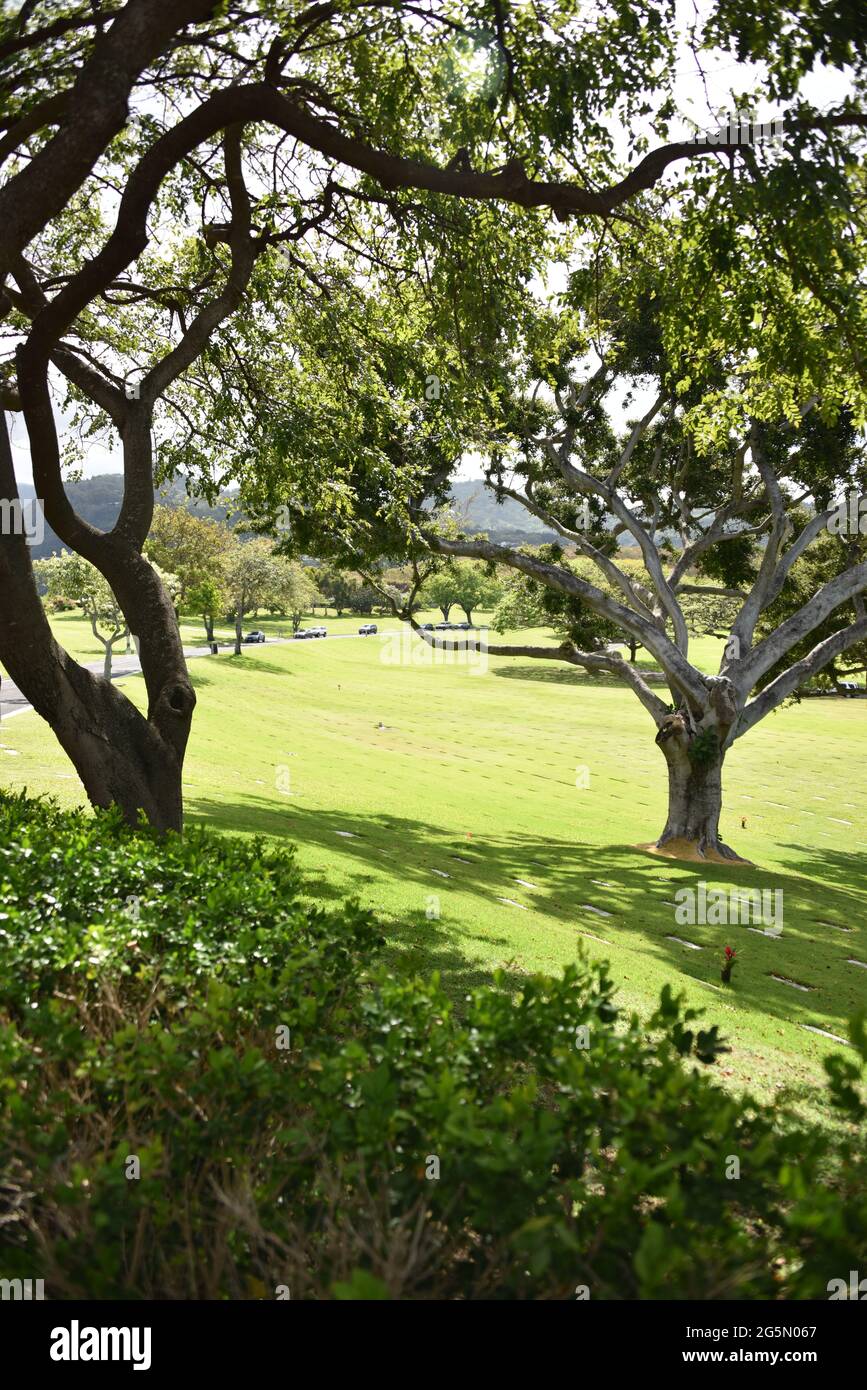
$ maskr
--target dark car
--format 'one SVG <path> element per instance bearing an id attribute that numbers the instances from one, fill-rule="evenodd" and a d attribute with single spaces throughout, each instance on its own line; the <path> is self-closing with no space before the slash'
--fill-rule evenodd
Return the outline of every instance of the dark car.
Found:
<path id="1" fill-rule="evenodd" d="M 264 643 L 266 640 L 266 635 L 264 631 L 260 630 L 254 630 L 246 635 L 243 639 L 244 643 L 247 644 Z"/>
<path id="2" fill-rule="evenodd" d="M 429 622 L 418 625 L 420 630 L 429 631 L 434 630 L 434 624 Z"/>
<path id="3" fill-rule="evenodd" d="M 304 629 L 298 629 L 294 634 L 294 640 L 303 640 L 311 638 L 315 635 L 312 630 Z"/>
<path id="4" fill-rule="evenodd" d="M 359 627 L 358 632 L 359 635 L 373 635 L 378 632 L 378 628 L 376 624 L 372 623 L 368 623 Z"/>

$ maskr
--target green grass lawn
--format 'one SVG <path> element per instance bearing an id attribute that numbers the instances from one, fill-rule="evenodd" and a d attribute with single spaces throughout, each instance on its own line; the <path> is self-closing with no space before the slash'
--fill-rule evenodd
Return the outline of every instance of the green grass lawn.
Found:
<path id="1" fill-rule="evenodd" d="M 93 635 L 89 620 L 76 611 L 52 615 L 51 626 L 59 642 L 76 660 L 87 662 L 103 661 L 104 649 Z M 315 617 L 308 615 L 304 620 L 303 626 L 325 625 L 331 635 L 356 633 L 360 625 L 368 621 L 375 621 L 380 626 L 396 626 L 396 619 L 370 618 L 344 614 L 339 620 L 333 614 L 323 617 L 320 611 Z M 288 638 L 292 636 L 292 623 L 290 618 L 261 615 L 254 617 L 245 618 L 244 633 L 259 627 L 270 637 Z M 185 647 L 199 647 L 207 644 L 204 626 L 200 619 L 183 615 L 180 626 Z M 218 642 L 226 643 L 235 641 L 233 624 L 217 622 L 214 629 Z M 126 646 L 123 640 L 113 647 L 113 657 L 125 655 Z"/>
<path id="2" fill-rule="evenodd" d="M 59 642 L 76 660 L 87 662 L 103 661 L 104 649 L 93 635 L 89 620 L 76 611 L 52 615 L 51 626 Z M 375 615 L 371 618 L 343 613 L 338 619 L 331 610 L 326 616 L 319 610 L 316 615 L 306 615 L 301 626 L 325 625 L 332 636 L 356 634 L 360 625 L 373 620 L 381 630 L 395 629 L 400 625 L 394 617 Z M 712 673 L 718 670 L 723 643 L 719 639 L 702 637 L 691 639 L 690 658 L 702 669 Z M 292 636 L 292 620 L 287 616 L 249 615 L 245 620 L 244 633 L 258 627 L 271 638 L 288 638 Z M 489 637 L 490 643 L 550 641 L 555 646 L 558 640 L 549 629 L 532 629 L 502 635 L 491 630 Z M 198 647 L 206 645 L 205 629 L 201 619 L 182 614 L 180 628 L 185 647 Z M 215 638 L 221 643 L 234 642 L 234 627 L 231 623 L 219 622 L 214 625 Z M 655 659 L 643 649 L 638 650 L 635 663 L 642 668 L 655 668 Z M 443 616 L 437 609 L 416 614 L 418 622 L 440 622 Z M 119 641 L 112 650 L 116 658 L 126 653 L 125 641 Z M 491 615 L 480 611 L 473 620 L 487 625 Z M 463 621 L 464 614 L 455 608 L 450 615 L 453 622 Z"/>
<path id="3" fill-rule="evenodd" d="M 847 1016 L 867 1002 L 867 971 L 847 959 L 866 961 L 867 841 L 859 771 L 867 751 L 867 709 L 861 701 L 808 701 L 774 715 L 735 747 L 727 762 L 723 835 L 756 867 L 679 864 L 633 848 L 656 837 L 665 820 L 664 767 L 650 719 L 627 690 L 557 665 L 491 657 L 488 671 L 432 662 L 427 649 L 404 648 L 389 635 L 354 641 L 248 648 L 240 659 L 227 654 L 190 662 L 199 700 L 186 766 L 187 817 L 225 831 L 276 836 L 296 842 L 311 896 L 328 900 L 354 893 L 381 916 L 394 951 L 413 969 L 438 969 L 457 998 L 499 966 L 515 979 L 534 969 L 555 970 L 581 950 L 609 959 L 623 1005 L 647 1011 L 665 982 L 683 990 L 728 1037 L 733 1052 L 720 1063 L 721 1074 L 766 1096 L 784 1085 L 815 1082 L 832 1041 L 799 1025 L 811 1025 L 845 1037 Z M 64 804 L 82 800 L 81 786 L 48 729 L 35 715 L 25 713 L 5 722 L 0 733 L 0 784 L 55 794 Z M 774 940 L 743 926 L 676 926 L 673 891 L 698 883 L 784 890 L 784 933 Z M 730 991 L 719 989 L 719 959 L 726 943 L 737 947 L 740 959 Z M 141 702 L 142 680 L 126 678 L 125 691 Z M 588 768 L 589 786 L 576 787 L 576 767 Z"/>

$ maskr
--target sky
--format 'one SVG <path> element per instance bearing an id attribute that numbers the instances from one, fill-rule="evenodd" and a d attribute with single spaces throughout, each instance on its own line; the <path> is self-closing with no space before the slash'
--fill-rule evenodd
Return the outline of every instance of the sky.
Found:
<path id="1" fill-rule="evenodd" d="M 702 130 L 714 130 L 718 124 L 714 117 L 720 110 L 732 110 L 731 90 L 761 89 L 763 74 L 761 66 L 735 62 L 727 55 L 702 54 L 703 77 L 698 71 L 695 59 L 684 39 L 675 74 L 675 96 L 679 118 L 673 124 L 670 136 L 673 140 L 687 138 L 692 132 L 691 121 Z M 803 83 L 802 95 L 819 108 L 836 104 L 843 95 L 839 73 L 830 76 L 820 69 Z M 19 415 L 9 416 L 16 475 L 19 482 L 33 483 L 24 419 Z M 92 441 L 88 446 L 83 466 L 84 476 L 122 471 L 122 459 L 119 449 L 111 449 Z M 677 0 L 678 25 L 682 36 L 695 19 L 696 7 L 692 0 Z M 481 472 L 477 456 L 466 455 L 456 475 L 461 480 L 480 478 Z M 758 101 L 753 115 L 759 120 L 770 120 L 779 113 L 772 105 Z M 651 402 L 637 393 L 629 414 L 637 417 Z M 55 411 L 61 435 L 67 426 L 62 411 Z M 699 15 L 706 14 L 710 7 L 704 3 L 698 6 Z M 611 412 L 617 424 L 617 417 L 614 407 Z"/>

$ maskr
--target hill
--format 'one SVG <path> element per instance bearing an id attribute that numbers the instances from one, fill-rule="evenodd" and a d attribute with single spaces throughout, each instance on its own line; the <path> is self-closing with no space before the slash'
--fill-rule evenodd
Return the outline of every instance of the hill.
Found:
<path id="1" fill-rule="evenodd" d="M 455 482 L 451 495 L 454 509 L 464 529 L 471 533 L 485 532 L 493 541 L 515 545 L 527 544 L 536 545 L 558 539 L 558 535 L 510 498 L 499 503 L 480 478 Z M 66 483 L 66 492 L 73 507 L 83 519 L 101 530 L 110 530 L 119 515 L 123 492 L 123 474 L 111 473 Z M 189 497 L 180 479 L 176 479 L 155 491 L 156 498 L 162 505 L 187 507 L 196 514 L 224 521 L 230 513 L 229 505 L 210 506 L 207 502 Z M 43 558 L 63 549 L 63 544 L 47 524 L 43 541 L 32 549 L 33 558 Z M 32 485 L 22 484 L 19 490 L 23 501 L 32 500 L 36 494 Z M 622 536 L 620 541 L 621 549 L 635 545 L 631 537 Z"/>

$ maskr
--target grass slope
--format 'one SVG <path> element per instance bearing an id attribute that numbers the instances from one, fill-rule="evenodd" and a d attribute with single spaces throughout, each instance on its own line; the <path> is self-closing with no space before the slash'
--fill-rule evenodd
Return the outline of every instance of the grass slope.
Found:
<path id="1" fill-rule="evenodd" d="M 675 864 L 631 848 L 659 833 L 665 818 L 664 763 L 653 743 L 653 725 L 629 691 L 554 665 L 491 658 L 487 672 L 433 662 L 427 649 L 401 648 L 387 637 L 247 649 L 239 660 L 227 654 L 190 663 L 199 701 L 186 767 L 187 815 L 227 831 L 287 837 L 297 843 L 312 897 L 326 899 L 354 893 L 379 913 L 408 968 L 441 970 L 445 985 L 457 996 L 498 966 L 517 980 L 526 971 L 557 968 L 580 950 L 610 959 L 622 1004 L 644 1011 L 668 981 L 721 1025 L 733 1048 L 720 1067 L 731 1082 L 767 1095 L 782 1086 L 818 1080 L 820 1058 L 835 1045 L 803 1024 L 846 1036 L 846 1018 L 867 999 L 867 971 L 847 959 L 866 961 L 867 842 L 857 771 L 867 750 L 864 704 L 839 700 L 809 701 L 773 716 L 734 748 L 727 762 L 724 837 L 757 867 Z M 713 885 L 784 890 L 784 931 L 777 940 L 741 926 L 677 926 L 673 891 L 701 880 Z M 45 725 L 27 713 L 5 722 L 0 739 L 0 783 L 80 801 L 81 787 Z M 725 944 L 736 946 L 740 959 L 732 990 L 719 990 L 719 959 Z M 125 691 L 141 702 L 142 681 L 129 677 Z M 588 768 L 589 786 L 576 787 L 576 767 Z M 803 992 L 773 975 L 810 987 Z"/>

